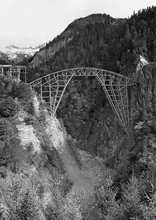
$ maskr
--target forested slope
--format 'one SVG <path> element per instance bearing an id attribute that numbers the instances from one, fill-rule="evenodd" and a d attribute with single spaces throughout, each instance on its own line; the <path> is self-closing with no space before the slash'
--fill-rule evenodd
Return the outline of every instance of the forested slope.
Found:
<path id="1" fill-rule="evenodd" d="M 30 73 L 29 80 L 36 78 L 49 72 L 49 71 L 53 72 L 61 69 L 84 66 L 95 67 L 112 70 L 116 72 L 120 72 L 126 75 L 130 74 L 135 68 L 139 54 L 143 55 L 151 61 L 155 61 L 156 51 L 155 40 L 156 18 L 156 7 L 151 7 L 153 8 L 144 9 L 134 14 L 128 19 L 117 19 L 105 14 L 94 14 L 87 17 L 78 19 L 73 22 L 58 36 L 53 40 L 46 44 L 46 47 L 36 54 L 30 64 L 33 68 L 32 70 L 34 74 Z"/>

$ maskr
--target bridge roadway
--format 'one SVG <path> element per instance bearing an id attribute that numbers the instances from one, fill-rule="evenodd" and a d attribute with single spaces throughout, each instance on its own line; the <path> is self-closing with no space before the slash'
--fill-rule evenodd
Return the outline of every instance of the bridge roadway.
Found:
<path id="1" fill-rule="evenodd" d="M 130 124 L 130 113 L 129 104 L 130 106 L 128 95 L 128 86 L 136 84 L 135 82 L 129 78 L 120 74 L 110 71 L 102 69 L 82 67 L 78 68 L 75 68 L 62 70 L 49 74 L 37 79 L 30 83 L 33 89 L 38 91 L 41 97 L 41 99 L 46 101 L 49 105 L 50 111 L 53 117 L 55 115 L 64 93 L 69 83 L 74 76 L 95 76 L 98 81 L 101 85 L 103 89 L 116 116 L 118 117 L 119 121 L 126 133 L 128 133 L 129 128 Z"/>

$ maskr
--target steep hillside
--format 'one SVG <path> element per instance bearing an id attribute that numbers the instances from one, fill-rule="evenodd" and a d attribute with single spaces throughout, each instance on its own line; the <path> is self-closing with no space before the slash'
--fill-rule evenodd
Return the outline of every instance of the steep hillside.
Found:
<path id="1" fill-rule="evenodd" d="M 0 140 L 0 219 L 19 220 L 23 219 L 38 220 L 47 220 L 55 219 L 66 220 L 73 219 L 81 220 L 85 217 L 88 218 L 93 213 L 98 216 L 98 209 L 93 207 L 97 204 L 94 190 L 101 185 L 101 181 L 108 175 L 109 171 L 105 166 L 102 159 L 92 157 L 91 155 L 83 151 L 79 151 L 75 148 L 73 139 L 67 134 L 65 129 L 56 118 L 50 116 L 44 105 L 28 85 L 8 78 L 0 79 Z"/>
<path id="2" fill-rule="evenodd" d="M 155 61 L 154 42 L 156 22 L 155 18 L 156 8 L 152 7 L 147 9 L 141 10 L 137 13 L 132 15 L 129 19 L 116 19 L 104 14 L 97 14 L 78 19 L 73 22 L 57 37 L 52 41 L 46 44 L 46 47 L 43 49 L 35 56 L 30 65 L 35 66 L 28 71 L 28 80 L 32 80 L 42 75 L 62 69 L 83 66 L 95 67 L 107 69 L 127 75 L 131 77 L 135 75 L 137 65 L 140 53 L 151 61 Z M 111 157 L 111 153 L 118 145 L 119 141 L 123 136 L 123 132 L 116 117 L 112 111 L 101 86 L 99 84 L 95 79 L 89 77 L 81 79 L 76 78 L 71 81 L 66 91 L 61 104 L 57 112 L 58 117 L 62 118 L 69 134 L 77 140 L 77 146 L 82 149 L 86 149 L 91 152 L 107 158 Z M 106 145 L 106 149 L 102 147 Z"/>
<path id="3" fill-rule="evenodd" d="M 155 29 L 156 25 L 155 21 L 156 7 L 151 7 L 153 8 L 144 9 L 133 15 L 128 19 L 116 19 L 104 14 L 99 14 L 91 15 L 87 17 L 78 19 L 73 22 L 58 36 L 53 40 L 46 44 L 45 48 L 41 49 L 34 57 L 30 64 L 31 70 L 30 69 L 29 81 L 41 75 L 58 70 L 75 67 L 85 66 L 107 69 L 127 75 L 134 71 L 138 60 L 138 54 L 141 54 L 151 61 L 155 61 Z"/>
<path id="4" fill-rule="evenodd" d="M 155 163 L 156 153 L 155 149 L 156 143 L 155 90 L 156 90 L 155 76 L 156 64 L 152 63 L 137 71 L 138 85 L 134 92 L 135 101 L 134 104 L 134 141 L 131 140 L 129 145 L 126 138 L 119 147 L 115 145 L 122 140 L 121 131 L 104 97 L 102 102 L 101 111 L 97 110 L 92 116 L 94 120 L 95 130 L 90 133 L 91 140 L 88 144 L 93 144 L 95 139 L 100 142 L 101 139 L 107 143 L 101 142 L 101 153 L 103 158 L 92 155 L 86 151 L 76 149 L 77 141 L 72 138 L 67 132 L 61 120 L 50 116 L 43 103 L 31 89 L 29 85 L 6 78 L 0 80 L 0 219 L 11 220 L 23 219 L 38 220 L 49 220 L 53 219 L 62 220 L 97 220 L 110 219 L 115 220 L 136 219 L 143 220 L 155 218 L 155 204 L 156 178 Z M 82 105 L 81 98 L 76 105 L 75 112 L 79 112 Z M 92 93 L 84 88 L 84 93 L 88 100 Z M 87 103 L 83 97 L 84 110 L 88 108 Z M 76 98 L 80 97 L 76 91 L 75 91 Z M 111 154 L 112 156 L 109 162 L 107 159 Z M 82 132 L 88 129 L 81 127 Z M 112 148 L 106 146 L 106 143 L 112 146 Z M 74 120 L 79 120 L 77 115 Z M 92 84 L 90 91 L 94 88 Z M 108 141 L 105 132 L 109 137 Z M 86 113 L 84 119 L 88 117 Z M 95 105 L 101 105 L 100 102 Z M 70 89 L 74 89 L 73 85 Z M 94 102 L 92 107 L 94 110 Z M 97 90 L 96 85 L 94 89 Z"/>
<path id="5" fill-rule="evenodd" d="M 85 18 L 81 18 L 76 20 L 69 25 L 63 32 L 52 41 L 46 44 L 45 48 L 41 49 L 36 55 L 32 61 L 31 64 L 33 67 L 39 66 L 41 64 L 51 60 L 54 58 L 55 58 L 56 53 L 65 48 L 69 47 L 69 45 L 75 46 L 75 37 L 78 38 L 82 34 L 82 30 L 86 29 L 88 25 L 92 25 L 91 24 L 95 25 L 99 23 L 103 24 L 112 22 L 116 19 L 111 18 L 109 15 L 103 14 L 94 14 L 96 15 L 92 15 Z M 85 35 L 85 32 L 81 37 L 82 39 Z M 104 25 L 104 27 L 107 26 L 109 25 Z"/>

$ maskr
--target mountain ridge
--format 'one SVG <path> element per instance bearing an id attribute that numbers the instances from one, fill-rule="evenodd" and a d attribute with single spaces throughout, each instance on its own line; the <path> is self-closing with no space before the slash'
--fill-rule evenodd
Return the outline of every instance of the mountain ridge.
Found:
<path id="1" fill-rule="evenodd" d="M 99 23 L 103 23 L 110 24 L 114 22 L 118 23 L 119 21 L 120 23 L 120 19 L 116 19 L 106 14 L 92 14 L 85 17 L 76 19 L 67 26 L 63 32 L 52 40 L 47 43 L 46 43 L 45 47 L 42 47 L 35 55 L 33 59 L 30 63 L 30 66 L 33 67 L 38 66 L 37 63 L 40 65 L 40 63 L 45 62 L 47 61 L 45 60 L 55 57 L 55 54 L 61 50 L 63 48 L 64 48 L 73 41 L 73 37 L 74 37 L 79 34 L 80 29 L 84 27 L 84 28 L 88 25 L 93 24 L 93 26 L 96 22 Z"/>
<path id="2" fill-rule="evenodd" d="M 30 55 L 28 54 L 32 55 L 36 52 L 40 50 L 41 48 L 45 46 L 45 44 L 41 44 L 41 45 L 34 47 L 20 47 L 13 45 L 9 45 L 5 47 L 4 48 L 0 47 L 0 51 L 7 54 L 20 53 L 24 53 Z"/>
<path id="3" fill-rule="evenodd" d="M 0 47 L 2 49 L 36 49 L 41 48 L 45 46 L 45 43 L 41 44 L 37 46 L 31 47 L 33 46 L 29 46 L 25 47 L 27 46 L 22 47 L 14 45 L 8 45 L 5 47 Z"/>
<path id="4" fill-rule="evenodd" d="M 13 45 L 9 45 L 5 47 L 4 48 L 0 47 L 0 57 L 3 61 L 4 60 L 9 63 L 10 62 L 20 63 L 21 62 L 25 59 L 27 59 L 31 57 L 43 47 L 46 45 L 44 44 L 42 44 L 36 47 L 20 47 Z"/>

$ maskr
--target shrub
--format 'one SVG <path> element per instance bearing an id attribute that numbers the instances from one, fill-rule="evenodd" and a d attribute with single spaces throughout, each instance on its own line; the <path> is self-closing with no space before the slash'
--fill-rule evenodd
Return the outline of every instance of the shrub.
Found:
<path id="1" fill-rule="evenodd" d="M 1 219 L 22 220 L 22 219 L 37 220 L 41 220 L 45 219 L 42 211 L 41 204 L 39 201 L 39 198 L 33 185 L 32 184 L 31 180 L 27 178 L 23 178 L 21 174 L 18 174 L 14 175 L 14 174 L 10 172 L 9 175 L 7 175 L 6 179 L 1 179 L 0 182 L 0 195 L 1 193 L 0 200 L 0 215 Z"/>
<path id="2" fill-rule="evenodd" d="M 12 89 L 13 85 L 17 85 L 18 84 L 17 80 L 15 80 L 11 78 L 3 78 L 1 75 L 0 80 L 0 95 L 2 95 L 2 96 L 11 94 Z"/>
<path id="3" fill-rule="evenodd" d="M 13 132 L 13 130 L 11 124 L 8 120 L 4 119 L 0 119 L 0 139 L 3 139 L 4 137 L 8 137 L 7 138 L 11 136 Z"/>
<path id="4" fill-rule="evenodd" d="M 141 207 L 143 214 L 145 220 L 154 220 L 156 215 L 156 211 L 155 206 L 156 208 L 156 193 L 151 197 L 153 198 L 148 198 L 148 202 L 149 202 L 148 206 L 144 203 L 145 204 L 141 205 Z"/>
<path id="5" fill-rule="evenodd" d="M 25 111 L 31 114 L 33 114 L 33 105 L 31 97 L 32 97 L 32 91 L 29 85 L 25 83 L 21 83 L 17 85 L 15 84 L 13 85 L 12 92 L 10 95 L 14 98 L 18 98 L 18 99 L 20 102 L 22 106 Z"/>
<path id="6" fill-rule="evenodd" d="M 29 100 L 32 94 L 31 88 L 30 88 L 29 84 L 24 83 L 20 83 L 19 85 L 14 84 L 12 90 L 12 94 L 11 94 L 13 98 L 14 98 L 18 97 L 16 98 L 21 99 Z"/>
<path id="7" fill-rule="evenodd" d="M 139 189 L 139 183 L 138 179 L 134 176 L 132 176 L 128 184 L 123 187 L 123 193 L 122 198 L 124 206 L 124 215 L 125 219 L 143 219 L 143 215 L 142 211 L 140 207 L 141 201 Z"/>
<path id="8" fill-rule="evenodd" d="M 3 160 L 3 165 L 4 163 L 7 167 L 9 169 L 14 173 L 16 173 L 23 169 L 22 166 L 28 162 L 29 164 L 29 160 L 27 151 L 20 146 L 21 140 L 17 137 L 11 137 L 10 140 L 9 140 L 5 142 L 5 146 L 3 148 L 0 152 L 0 157 L 1 163 Z"/>
<path id="9" fill-rule="evenodd" d="M 120 202 L 118 201 L 116 201 L 116 195 L 117 191 L 112 189 L 111 187 L 112 185 L 112 179 L 111 181 L 110 177 L 106 177 L 105 182 L 101 182 L 103 183 L 101 185 L 96 187 L 95 189 L 96 207 L 95 205 L 96 212 L 98 209 L 98 213 L 103 217 L 99 219 L 114 220 L 123 220 L 123 208 Z"/>
<path id="10" fill-rule="evenodd" d="M 0 103 L 0 116 L 3 117 L 12 117 L 16 114 L 18 110 L 18 106 L 14 101 L 12 97 L 8 97 L 6 98 L 1 100 Z"/>

